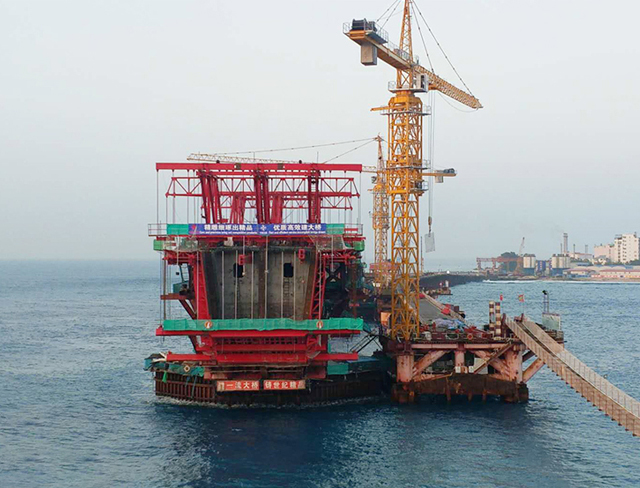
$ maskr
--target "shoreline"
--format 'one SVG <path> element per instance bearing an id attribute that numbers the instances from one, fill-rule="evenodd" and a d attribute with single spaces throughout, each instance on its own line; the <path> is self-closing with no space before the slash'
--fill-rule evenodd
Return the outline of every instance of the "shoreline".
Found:
<path id="1" fill-rule="evenodd" d="M 565 282 L 588 283 L 640 283 L 640 279 L 636 278 L 626 279 L 602 278 L 579 278 L 533 277 L 519 277 L 514 276 L 510 277 L 486 277 L 481 281 L 494 282 L 508 281 L 529 282 Z"/>
<path id="2" fill-rule="evenodd" d="M 617 278 L 571 277 L 552 277 L 546 276 L 542 277 L 528 276 L 507 276 L 483 275 L 472 272 L 461 272 L 443 273 L 430 273 L 421 277 L 421 288 L 431 289 L 438 288 L 439 283 L 445 280 L 449 281 L 449 286 L 452 287 L 472 282 L 550 282 L 595 283 L 640 283 L 640 278 L 621 279 Z"/>

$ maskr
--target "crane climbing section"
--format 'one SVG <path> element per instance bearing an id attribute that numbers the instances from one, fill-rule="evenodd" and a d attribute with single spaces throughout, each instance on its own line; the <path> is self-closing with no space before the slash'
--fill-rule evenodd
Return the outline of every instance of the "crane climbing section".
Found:
<path id="1" fill-rule="evenodd" d="M 636 436 L 640 436 L 640 402 L 628 395 L 590 368 L 553 339 L 539 326 L 526 318 L 521 320 L 507 319 L 505 324 L 514 334 L 521 341 L 546 365 L 557 375 L 584 398 Z"/>

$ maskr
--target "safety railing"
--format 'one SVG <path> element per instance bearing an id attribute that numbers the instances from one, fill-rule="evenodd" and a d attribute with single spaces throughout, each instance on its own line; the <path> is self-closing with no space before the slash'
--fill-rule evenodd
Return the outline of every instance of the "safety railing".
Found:
<path id="1" fill-rule="evenodd" d="M 148 225 L 148 236 L 152 237 L 161 236 L 166 236 L 167 234 L 167 224 L 165 223 L 151 223 L 149 224 Z"/>
<path id="2" fill-rule="evenodd" d="M 633 398 L 598 374 L 582 362 L 568 351 L 564 350 L 558 355 L 563 362 L 600 392 L 611 399 L 636 416 L 640 416 L 640 402 Z"/>
<path id="3" fill-rule="evenodd" d="M 391 51 L 396 55 L 403 59 L 409 63 L 412 63 L 412 59 L 409 53 L 399 48 L 396 44 L 392 42 L 388 42 L 385 46 L 387 49 Z"/>
<path id="4" fill-rule="evenodd" d="M 353 30 L 356 31 L 363 31 L 366 33 L 373 33 L 382 40 L 383 40 L 385 44 L 389 42 L 389 36 L 386 30 L 377 26 L 377 24 L 373 21 L 366 21 L 366 19 L 363 21 L 352 21 L 343 23 L 343 33 L 347 34 Z"/>
<path id="5" fill-rule="evenodd" d="M 380 49 L 385 49 L 392 52 L 396 55 L 408 62 L 412 64 L 412 59 L 410 54 L 402 49 L 397 45 L 389 40 L 389 34 L 383 29 L 378 27 L 375 22 L 366 20 L 362 23 L 358 23 L 361 21 L 349 22 L 343 23 L 343 33 L 346 35 L 353 31 L 362 31 L 379 43 L 385 45 Z"/>
<path id="6" fill-rule="evenodd" d="M 363 232 L 363 224 L 345 224 L 344 229 L 344 235 L 348 237 L 351 237 L 362 236 Z"/>

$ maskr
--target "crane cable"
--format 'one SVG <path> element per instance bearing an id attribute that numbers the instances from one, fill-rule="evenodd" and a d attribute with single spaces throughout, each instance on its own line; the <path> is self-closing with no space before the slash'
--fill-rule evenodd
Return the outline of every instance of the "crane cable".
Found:
<path id="1" fill-rule="evenodd" d="M 364 139 L 361 139 L 330 143 L 320 144 L 305 146 L 284 148 L 272 149 L 268 149 L 249 151 L 243 151 L 231 152 L 217 153 L 223 155 L 234 155 L 256 153 L 276 152 L 293 150 L 308 149 L 313 148 L 333 146 L 346 144 L 355 143 L 366 141 L 370 142 L 376 139 L 374 138 L 368 138 Z"/>
<path id="2" fill-rule="evenodd" d="M 455 110 L 456 110 L 463 113 L 469 113 L 476 112 L 480 109 L 476 108 L 473 108 L 469 110 L 466 110 L 462 109 L 455 105 L 450 102 L 447 97 L 442 94 L 442 93 L 438 91 L 438 93 L 445 103 Z"/>
<path id="3" fill-rule="evenodd" d="M 396 0 L 395 5 L 395 7 L 393 3 L 376 21 L 377 22 L 381 21 L 380 20 L 391 8 L 393 5 L 393 9 L 382 25 L 379 27 L 382 29 L 394 14 L 397 8 L 401 1 L 402 0 Z"/>
<path id="4" fill-rule="evenodd" d="M 324 161 L 323 162 L 322 164 L 327 163 L 336 159 L 340 158 L 340 157 L 355 151 L 359 149 L 372 142 L 377 140 L 377 138 L 367 140 L 367 142 L 338 155 L 334 157 Z"/>
<path id="5" fill-rule="evenodd" d="M 383 14 L 378 17 L 378 19 L 376 19 L 376 23 L 380 21 L 389 10 L 390 10 L 395 4 L 397 8 L 397 3 L 401 0 L 395 0 L 384 12 Z"/>
<path id="6" fill-rule="evenodd" d="M 428 132 L 428 156 L 430 168 L 430 172 L 433 172 L 434 164 L 435 134 L 435 98 L 432 90 L 429 94 L 432 113 L 431 117 L 429 117 Z M 433 176 L 429 176 L 428 193 L 428 235 L 432 236 L 433 209 L 434 195 L 433 197 L 434 187 L 434 180 Z"/>
<path id="7" fill-rule="evenodd" d="M 432 72 L 436 73 L 430 57 L 428 51 L 424 37 L 419 22 L 416 22 L 418 29 L 422 42 L 428 62 Z M 417 18 L 415 14 L 415 7 L 412 1 L 411 5 L 412 9 L 414 12 L 414 17 L 416 17 Z"/>
<path id="8" fill-rule="evenodd" d="M 412 0 L 411 2 L 415 7 L 415 8 L 419 14 L 437 45 L 440 50 L 450 66 L 454 72 L 458 77 L 470 95 L 474 96 L 472 92 L 466 84 L 452 63 L 440 44 L 423 15 L 416 3 Z"/>

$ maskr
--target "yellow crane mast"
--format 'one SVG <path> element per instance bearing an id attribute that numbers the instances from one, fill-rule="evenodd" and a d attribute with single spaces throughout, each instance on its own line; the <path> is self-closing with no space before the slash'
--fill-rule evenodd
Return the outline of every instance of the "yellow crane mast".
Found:
<path id="1" fill-rule="evenodd" d="M 376 290 L 379 292 L 388 286 L 390 279 L 388 261 L 389 200 L 387 195 L 386 180 L 386 172 L 385 163 L 383 158 L 382 139 L 379 135 L 376 139 L 378 143 L 378 153 L 376 169 L 375 183 L 372 189 L 373 197 L 373 203 L 372 224 L 374 232 L 374 282 L 376 285 Z"/>
<path id="2" fill-rule="evenodd" d="M 391 337 L 409 341 L 419 334 L 419 240 L 419 196 L 425 191 L 423 177 L 428 175 L 423 164 L 422 118 L 425 114 L 421 101 L 415 93 L 437 90 L 467 106 L 478 109 L 482 107 L 478 99 L 444 80 L 414 61 L 411 32 L 411 10 L 412 0 L 405 0 L 399 47 L 393 46 L 384 31 L 376 26 L 375 22 L 357 20 L 345 25 L 344 33 L 361 47 L 361 62 L 365 65 L 376 65 L 378 58 L 397 69 L 396 81 L 391 83 L 389 89 L 394 94 L 387 105 L 373 110 L 383 110 L 388 119 L 388 152 L 386 178 L 387 193 L 390 200 L 391 255 L 391 306 L 390 329 Z"/>

